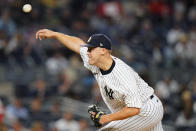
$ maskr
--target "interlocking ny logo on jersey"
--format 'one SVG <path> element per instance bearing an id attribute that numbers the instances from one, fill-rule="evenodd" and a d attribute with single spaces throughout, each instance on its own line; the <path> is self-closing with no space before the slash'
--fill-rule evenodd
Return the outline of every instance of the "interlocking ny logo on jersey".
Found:
<path id="1" fill-rule="evenodd" d="M 107 86 L 104 87 L 106 94 L 107 97 L 108 95 L 109 99 L 115 99 L 113 97 L 113 93 L 114 93 L 112 89 L 110 89 L 108 90 Z"/>

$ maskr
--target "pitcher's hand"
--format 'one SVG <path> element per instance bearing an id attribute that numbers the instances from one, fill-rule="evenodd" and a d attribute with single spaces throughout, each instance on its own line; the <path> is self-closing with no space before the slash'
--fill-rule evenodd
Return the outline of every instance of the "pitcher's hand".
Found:
<path id="1" fill-rule="evenodd" d="M 46 29 L 43 29 L 39 30 L 36 34 L 36 39 L 40 39 L 40 40 L 48 38 L 55 38 L 55 34 L 56 32 Z"/>

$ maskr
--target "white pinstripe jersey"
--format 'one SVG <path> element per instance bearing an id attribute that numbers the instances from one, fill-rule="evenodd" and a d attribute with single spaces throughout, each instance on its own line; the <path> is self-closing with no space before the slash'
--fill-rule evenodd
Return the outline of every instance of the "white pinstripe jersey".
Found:
<path id="1" fill-rule="evenodd" d="M 102 71 L 96 66 L 89 65 L 88 60 L 87 51 L 87 47 L 81 47 L 80 50 L 80 54 L 83 60 L 84 64 L 84 66 L 90 70 L 94 74 L 95 78 L 97 81 L 100 88 L 100 91 L 104 101 L 110 110 L 111 112 L 115 112 L 121 110 L 124 106 L 131 107 L 141 108 L 142 106 L 149 98 L 154 92 L 154 90 L 143 80 L 140 77 L 134 70 L 122 61 L 116 57 L 112 56 L 113 60 L 113 63 L 110 69 L 106 72 Z"/>

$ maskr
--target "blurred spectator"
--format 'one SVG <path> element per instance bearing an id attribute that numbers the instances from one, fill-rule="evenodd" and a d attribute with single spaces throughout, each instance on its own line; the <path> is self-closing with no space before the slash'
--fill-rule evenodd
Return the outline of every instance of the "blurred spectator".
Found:
<path id="1" fill-rule="evenodd" d="M 52 75 L 58 75 L 62 70 L 66 69 L 67 65 L 67 61 L 62 55 L 60 52 L 56 52 L 53 57 L 49 58 L 46 63 L 46 68 L 47 68 L 49 73 Z"/>
<path id="2" fill-rule="evenodd" d="M 71 12 L 69 9 L 65 8 L 62 8 L 64 9 L 60 12 L 60 16 L 58 17 L 60 17 L 60 21 L 62 25 L 66 27 L 70 27 L 72 21 Z"/>
<path id="3" fill-rule="evenodd" d="M 85 119 L 81 119 L 80 121 L 79 119 L 79 128 L 81 128 L 77 131 L 92 131 L 94 129 L 89 128 L 88 125 L 87 121 Z"/>
<path id="4" fill-rule="evenodd" d="M 192 81 L 191 86 L 192 91 L 193 89 L 192 95 L 193 105 L 193 109 L 195 116 L 196 114 L 196 79 L 195 77 Z"/>
<path id="5" fill-rule="evenodd" d="M 175 58 L 175 54 L 173 50 L 173 47 L 170 45 L 166 46 L 163 50 L 163 53 L 164 61 L 163 61 L 166 68 L 171 67 L 173 66 L 174 58 Z"/>
<path id="6" fill-rule="evenodd" d="M 42 3 L 46 6 L 50 8 L 55 8 L 57 6 L 57 2 L 59 1 L 53 0 L 40 0 L 41 2 Z"/>
<path id="7" fill-rule="evenodd" d="M 62 118 L 55 122 L 55 125 L 54 125 L 57 130 L 59 131 L 64 130 L 75 131 L 79 131 L 79 125 L 77 121 L 73 120 L 73 116 L 72 113 L 68 112 L 66 112 L 64 113 Z"/>
<path id="8" fill-rule="evenodd" d="M 19 42 L 21 41 L 22 37 L 18 32 L 17 34 L 16 34 L 12 37 L 8 43 L 7 47 L 6 48 L 5 53 L 8 55 L 13 54 L 13 53 L 16 49 L 18 45 L 19 47 Z"/>
<path id="9" fill-rule="evenodd" d="M 143 51 L 147 54 L 145 55 L 149 55 L 149 54 L 152 49 L 152 45 L 153 41 L 157 38 L 157 34 L 155 34 L 155 33 L 152 28 L 153 28 L 152 23 L 149 19 L 147 19 L 143 21 L 140 29 L 139 35 L 140 39 L 139 40 L 142 47 L 143 45 Z"/>
<path id="10" fill-rule="evenodd" d="M 167 38 L 167 43 L 171 45 L 173 45 L 177 43 L 180 38 L 184 33 L 182 29 L 181 29 L 179 25 L 175 25 L 168 31 L 167 35 L 166 40 Z"/>
<path id="11" fill-rule="evenodd" d="M 2 123 L 4 115 L 4 107 L 2 102 L 0 98 L 0 123 Z"/>
<path id="12" fill-rule="evenodd" d="M 66 71 L 64 71 L 64 72 L 60 74 L 60 79 L 59 84 L 57 88 L 58 91 L 57 92 L 59 95 L 64 96 L 68 95 L 70 93 L 71 89 L 71 81 L 72 83 L 71 79 L 68 79 L 71 77 L 68 76 Z"/>
<path id="13" fill-rule="evenodd" d="M 15 33 L 16 29 L 15 24 L 10 15 L 10 13 L 9 9 L 5 9 L 5 11 L 4 9 L 0 17 L 0 30 L 2 30 L 9 36 L 11 36 Z"/>
<path id="14" fill-rule="evenodd" d="M 125 63 L 131 64 L 133 62 L 134 58 L 134 54 L 132 50 L 127 46 L 129 45 L 123 44 L 124 45 L 120 45 L 119 49 L 120 47 L 120 50 L 123 50 L 123 52 L 118 52 L 122 55 L 121 58 L 122 59 L 125 61 L 127 62 Z"/>
<path id="15" fill-rule="evenodd" d="M 164 76 L 163 80 L 161 80 L 158 82 L 157 83 L 155 86 L 155 91 L 157 95 L 158 95 L 161 100 L 163 100 L 163 104 L 164 102 L 165 104 L 170 100 L 171 96 L 171 95 L 176 94 L 180 91 L 178 83 L 168 75 Z"/>
<path id="16" fill-rule="evenodd" d="M 23 125 L 17 120 L 15 120 L 12 125 L 12 128 L 7 130 L 10 131 L 31 131 L 23 127 Z"/>
<path id="17" fill-rule="evenodd" d="M 93 104 L 94 103 L 99 103 L 100 105 L 104 103 L 100 103 L 103 102 L 102 99 L 102 98 L 99 87 L 96 81 L 94 79 L 92 87 L 92 93 L 91 91 L 92 97 Z"/>
<path id="18" fill-rule="evenodd" d="M 188 18 L 191 24 L 194 24 L 196 21 L 196 3 L 194 0 L 194 3 L 192 7 L 190 7 L 188 14 Z"/>
<path id="19" fill-rule="evenodd" d="M 31 131 L 44 131 L 44 128 L 42 122 L 36 121 L 34 122 L 33 123 L 31 129 Z"/>
<path id="20" fill-rule="evenodd" d="M 184 1 L 182 0 L 177 0 L 179 1 L 175 1 L 174 6 L 174 12 L 180 12 L 184 13 L 186 10 L 186 6 Z"/>
<path id="21" fill-rule="evenodd" d="M 189 52 L 190 56 L 193 61 L 194 65 L 196 65 L 196 54 L 195 49 L 196 51 L 196 25 L 193 25 L 190 30 L 189 35 L 189 39 L 188 44 L 190 48 L 190 50 L 189 51 L 191 52 Z"/>
<path id="22" fill-rule="evenodd" d="M 6 37 L 5 39 L 3 35 L 1 35 L 1 33 L 4 33 L 0 31 L 0 61 L 1 64 L 5 64 L 6 66 L 7 60 L 7 55 L 5 53 L 5 49 L 7 45 L 7 42 Z"/>
<path id="23" fill-rule="evenodd" d="M 108 17 L 108 16 L 113 18 L 114 19 L 120 18 L 118 17 L 121 15 L 122 11 L 121 3 L 120 3 L 116 1 L 107 1 L 109 2 L 104 2 L 98 5 L 97 9 L 98 13 L 101 17 L 106 17 L 104 16 Z"/>
<path id="24" fill-rule="evenodd" d="M 32 84 L 29 90 L 29 97 L 38 98 L 38 97 L 44 99 L 45 97 L 49 97 L 50 96 L 50 92 L 48 88 L 47 89 L 45 81 L 40 78 L 37 78 Z"/>
<path id="25" fill-rule="evenodd" d="M 81 69 L 82 65 L 82 63 L 80 59 L 77 55 L 74 55 L 69 58 L 69 62 L 68 66 L 64 71 L 65 75 L 66 75 L 68 80 L 70 83 L 71 84 L 72 84 L 81 77 L 79 76 L 84 74 Z M 78 73 L 79 71 L 80 73 L 80 74 Z"/>
<path id="26" fill-rule="evenodd" d="M 149 8 L 148 6 L 149 10 L 149 11 L 152 15 L 159 16 L 161 15 L 165 7 L 165 3 L 163 1 L 159 0 L 150 0 L 150 2 L 148 4 Z"/>
<path id="27" fill-rule="evenodd" d="M 45 20 L 44 22 L 46 22 L 44 24 L 51 28 L 54 28 L 61 23 L 59 21 L 58 19 L 58 15 L 53 14 L 55 13 L 54 10 L 55 9 L 50 8 L 46 8 L 45 13 L 45 15 L 43 16 Z"/>
<path id="28" fill-rule="evenodd" d="M 0 122 L 0 131 L 7 131 L 6 125 L 2 122 Z"/>
<path id="29" fill-rule="evenodd" d="M 161 63 L 163 59 L 161 47 L 159 46 L 161 46 L 159 42 L 160 41 L 155 40 L 153 44 L 152 51 L 152 63 L 153 63 L 158 66 L 161 64 L 163 63 Z"/>
<path id="30" fill-rule="evenodd" d="M 59 118 L 60 120 L 61 115 L 59 102 L 56 101 L 55 103 L 54 101 L 50 107 L 49 112 L 48 111 L 46 118 L 47 116 L 47 121 L 50 123 L 58 120 Z"/>
<path id="31" fill-rule="evenodd" d="M 176 55 L 177 59 L 180 59 L 180 61 L 186 61 L 182 63 L 186 63 L 187 60 L 191 60 L 191 51 L 190 53 L 191 49 L 190 46 L 187 40 L 188 40 L 187 36 L 186 35 L 182 35 L 179 39 L 179 40 L 176 45 L 174 50 Z"/>
<path id="32" fill-rule="evenodd" d="M 30 104 L 30 122 L 41 121 L 46 121 L 47 117 L 46 119 L 45 114 L 46 116 L 45 111 L 44 113 L 41 107 L 43 106 L 43 104 L 40 98 L 36 98 L 32 100 Z"/>
<path id="33" fill-rule="evenodd" d="M 189 127 L 194 126 L 196 122 L 193 116 L 192 117 L 193 109 L 193 102 L 191 98 L 191 93 L 187 88 L 187 86 L 184 86 L 182 92 L 181 97 L 183 108 L 183 110 L 177 118 L 175 124 L 177 125 L 175 126 L 182 127 Z"/>
<path id="34" fill-rule="evenodd" d="M 91 92 L 92 88 L 92 86 L 94 79 L 91 74 L 91 72 L 88 72 L 85 77 L 79 79 L 78 82 L 73 84 L 74 88 L 73 87 L 73 92 L 74 96 L 72 96 L 76 99 L 84 101 L 89 101 L 90 97 L 91 99 L 91 94 L 88 93 Z M 81 86 L 82 85 L 84 86 Z"/>
<path id="35" fill-rule="evenodd" d="M 21 100 L 17 98 L 15 98 L 12 102 L 12 103 L 6 106 L 5 111 L 5 115 L 9 122 L 10 120 L 11 124 L 13 122 L 17 119 L 22 120 L 28 120 L 29 116 L 29 114 L 27 108 L 25 108 L 22 104 Z"/>
<path id="36" fill-rule="evenodd" d="M 173 17 L 173 24 L 177 24 L 181 26 L 182 29 L 186 29 L 187 27 L 185 14 L 186 12 L 184 11 L 187 11 L 185 4 L 183 0 L 179 0 L 181 1 L 176 1 L 176 3 L 174 3 L 174 7 L 175 7 L 177 8 L 174 8 Z"/>

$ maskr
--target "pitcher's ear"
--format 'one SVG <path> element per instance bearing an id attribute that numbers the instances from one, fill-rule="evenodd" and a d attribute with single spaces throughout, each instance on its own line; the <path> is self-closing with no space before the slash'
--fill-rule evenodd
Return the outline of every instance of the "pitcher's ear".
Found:
<path id="1" fill-rule="evenodd" d="M 104 48 L 101 48 L 101 50 L 102 54 L 108 53 L 107 52 L 108 50 Z"/>

